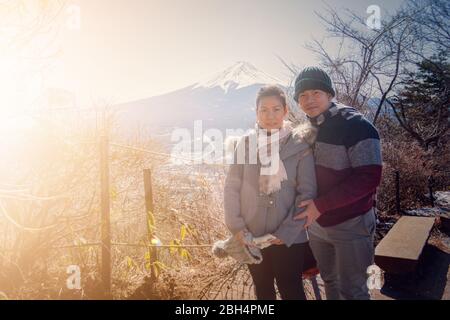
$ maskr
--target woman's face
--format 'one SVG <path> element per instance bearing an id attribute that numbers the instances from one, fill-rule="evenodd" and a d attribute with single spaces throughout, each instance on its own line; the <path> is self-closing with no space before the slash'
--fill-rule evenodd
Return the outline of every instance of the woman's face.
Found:
<path id="1" fill-rule="evenodd" d="M 328 93 L 321 90 L 306 90 L 300 94 L 298 98 L 298 103 L 301 109 L 310 117 L 315 117 L 319 115 L 325 111 L 329 108 L 331 104 L 332 96 Z"/>
<path id="2" fill-rule="evenodd" d="M 287 106 L 283 106 L 281 100 L 276 96 L 268 96 L 260 99 L 259 103 L 257 107 L 257 118 L 259 126 L 264 129 L 269 130 L 273 130 L 282 128 L 284 119 L 288 112 Z"/>

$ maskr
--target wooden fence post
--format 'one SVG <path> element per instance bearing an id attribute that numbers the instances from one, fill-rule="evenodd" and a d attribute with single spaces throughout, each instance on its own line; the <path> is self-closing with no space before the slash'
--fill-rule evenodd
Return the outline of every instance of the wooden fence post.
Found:
<path id="1" fill-rule="evenodd" d="M 143 169 L 144 183 L 145 199 L 146 217 L 148 237 L 148 241 L 151 245 L 151 241 L 154 237 L 153 229 L 155 224 L 154 217 L 153 193 L 152 186 L 151 169 Z M 149 253 L 150 257 L 149 261 L 151 270 L 151 279 L 153 284 L 156 277 L 153 265 L 152 267 L 152 262 L 157 261 L 158 257 L 157 256 L 157 248 L 153 246 L 149 248 Z"/>
<path id="2" fill-rule="evenodd" d="M 111 246 L 110 223 L 110 200 L 109 177 L 109 145 L 108 136 L 102 135 L 100 139 L 100 162 L 101 196 L 101 240 L 102 270 L 101 268 L 104 295 L 107 299 L 111 298 Z"/>
<path id="3" fill-rule="evenodd" d="M 432 207 L 435 207 L 435 199 L 433 194 L 434 180 L 433 176 L 430 176 L 428 180 L 428 184 L 429 196 L 430 202 Z"/>
<path id="4" fill-rule="evenodd" d="M 401 210 L 400 203 L 400 176 L 399 171 L 395 171 L 395 186 L 396 194 L 395 192 L 396 198 L 396 210 L 397 214 L 400 214 Z"/>

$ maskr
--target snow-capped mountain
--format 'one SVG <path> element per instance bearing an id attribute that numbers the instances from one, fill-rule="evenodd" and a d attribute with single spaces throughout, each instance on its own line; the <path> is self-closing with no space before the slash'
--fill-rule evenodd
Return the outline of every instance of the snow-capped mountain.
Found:
<path id="1" fill-rule="evenodd" d="M 208 79 L 199 82 L 193 87 L 197 88 L 201 87 L 206 88 L 210 88 L 221 87 L 226 93 L 230 89 L 238 89 L 257 84 L 277 84 L 281 83 L 279 80 L 257 69 L 250 63 L 243 61 L 239 61 L 234 65 Z"/>
<path id="2" fill-rule="evenodd" d="M 176 127 L 186 128 L 192 130 L 195 120 L 202 120 L 203 129 L 216 128 L 223 132 L 227 129 L 247 129 L 253 126 L 255 122 L 255 101 L 258 90 L 266 84 L 280 84 L 279 80 L 259 70 L 250 63 L 241 61 L 219 73 L 186 87 L 169 93 L 116 106 L 119 111 L 119 126 L 125 131 L 133 130 L 139 126 L 144 132 L 157 135 L 168 134 Z"/>

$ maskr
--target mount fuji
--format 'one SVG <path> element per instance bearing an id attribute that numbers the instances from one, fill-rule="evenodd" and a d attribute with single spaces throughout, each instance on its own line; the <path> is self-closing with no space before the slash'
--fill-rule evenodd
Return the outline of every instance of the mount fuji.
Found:
<path id="1" fill-rule="evenodd" d="M 167 135 L 175 128 L 183 128 L 192 129 L 195 120 L 202 120 L 202 129 L 217 128 L 223 132 L 227 129 L 247 129 L 253 127 L 255 120 L 255 101 L 258 90 L 266 84 L 279 84 L 282 88 L 281 81 L 259 70 L 248 62 L 240 61 L 219 73 L 186 87 L 161 95 L 117 105 L 119 127 L 126 132 L 138 127 L 145 133 L 156 135 Z"/>

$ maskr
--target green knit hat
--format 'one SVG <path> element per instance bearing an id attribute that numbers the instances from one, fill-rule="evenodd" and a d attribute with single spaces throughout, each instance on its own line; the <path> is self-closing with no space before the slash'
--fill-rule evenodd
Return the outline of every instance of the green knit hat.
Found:
<path id="1" fill-rule="evenodd" d="M 307 67 L 301 71 L 297 78 L 295 82 L 295 88 L 294 99 L 297 103 L 299 94 L 307 90 L 321 90 L 325 92 L 330 93 L 334 98 L 335 92 L 333 88 L 332 82 L 330 78 L 326 72 L 320 68 L 316 67 Z"/>

